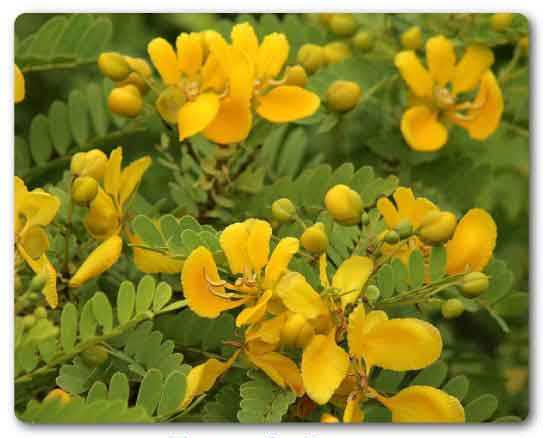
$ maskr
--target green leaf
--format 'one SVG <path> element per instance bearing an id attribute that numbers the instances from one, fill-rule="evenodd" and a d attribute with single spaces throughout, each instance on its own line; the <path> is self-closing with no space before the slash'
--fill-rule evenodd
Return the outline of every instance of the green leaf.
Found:
<path id="1" fill-rule="evenodd" d="M 162 235 L 153 222 L 149 218 L 144 215 L 138 215 L 132 222 L 132 226 L 135 233 L 141 238 L 143 242 L 151 247 L 155 248 L 165 246 L 165 244 Z"/>
<path id="2" fill-rule="evenodd" d="M 70 93 L 68 101 L 68 109 L 72 135 L 78 145 L 84 146 L 89 137 L 89 121 L 87 111 L 87 105 L 86 98 L 80 90 L 75 90 Z"/>
<path id="3" fill-rule="evenodd" d="M 121 325 L 127 323 L 131 318 L 134 312 L 135 303 L 136 295 L 134 286 L 131 282 L 127 281 L 123 281 L 120 286 L 117 297 L 117 317 Z"/>
<path id="4" fill-rule="evenodd" d="M 80 43 L 77 50 L 82 59 L 93 59 L 101 52 L 102 52 L 111 37 L 112 31 L 112 22 L 107 18 L 102 17 L 97 19 L 84 35 L 80 36 Z"/>
<path id="5" fill-rule="evenodd" d="M 464 399 L 468 392 L 469 388 L 469 379 L 463 375 L 452 377 L 443 388 L 443 390 L 452 396 L 456 397 L 460 402 Z"/>
<path id="6" fill-rule="evenodd" d="M 407 270 L 403 263 L 398 259 L 394 259 L 391 263 L 394 273 L 395 285 L 395 289 L 399 292 L 405 291 L 407 288 L 407 281 L 408 275 Z"/>
<path id="7" fill-rule="evenodd" d="M 61 16 L 56 16 L 45 22 L 36 33 L 27 51 L 27 55 L 33 57 L 47 59 L 51 56 L 51 53 L 54 48 L 59 37 L 62 33 L 66 25 L 66 19 Z"/>
<path id="8" fill-rule="evenodd" d="M 71 57 L 75 56 L 76 48 L 82 37 L 86 32 L 89 27 L 94 21 L 92 15 L 88 14 L 74 14 L 69 17 L 64 33 L 59 38 L 55 51 L 60 55 L 67 57 Z"/>
<path id="9" fill-rule="evenodd" d="M 86 398 L 87 403 L 91 403 L 100 400 L 106 400 L 108 395 L 108 389 L 104 382 L 99 381 L 94 382 L 89 391 Z"/>
<path id="10" fill-rule="evenodd" d="M 73 350 L 77 336 L 77 329 L 78 315 L 76 307 L 73 303 L 67 303 L 64 307 L 61 314 L 60 327 L 60 340 L 63 350 L 67 352 L 71 352 Z"/>
<path id="11" fill-rule="evenodd" d="M 409 259 L 409 282 L 412 288 L 418 288 L 422 286 L 424 282 L 424 258 L 422 254 L 419 250 L 415 250 L 411 252 Z"/>
<path id="12" fill-rule="evenodd" d="M 102 292 L 97 292 L 92 299 L 92 307 L 95 317 L 97 321 L 103 328 L 103 333 L 107 333 L 111 331 L 113 326 L 113 311 L 110 303 L 106 295 Z"/>
<path id="13" fill-rule="evenodd" d="M 106 110 L 106 105 L 101 87 L 95 83 L 90 83 L 87 88 L 87 99 L 91 121 L 92 121 L 95 133 L 101 137 L 105 136 L 107 132 L 109 119 Z"/>
<path id="14" fill-rule="evenodd" d="M 22 137 L 16 136 L 14 146 L 14 160 L 15 174 L 21 176 L 32 164 L 32 159 L 30 149 L 28 144 Z"/>
<path id="15" fill-rule="evenodd" d="M 111 377 L 108 396 L 108 400 L 118 400 L 122 401 L 126 404 L 128 403 L 129 391 L 129 383 L 126 374 L 121 372 L 117 372 Z"/>
<path id="16" fill-rule="evenodd" d="M 161 310 L 170 300 L 172 296 L 172 288 L 165 282 L 161 282 L 157 285 L 153 300 L 153 312 L 157 312 Z"/>
<path id="17" fill-rule="evenodd" d="M 498 406 L 498 399 L 493 395 L 489 394 L 485 394 L 472 401 L 467 405 L 465 406 L 466 422 L 469 423 L 478 423 L 483 422 L 491 418 Z"/>
<path id="18" fill-rule="evenodd" d="M 166 379 L 161 399 L 159 403 L 157 412 L 160 416 L 169 414 L 175 412 L 179 407 L 185 396 L 186 386 L 186 377 L 181 371 L 173 371 Z"/>
<path id="19" fill-rule="evenodd" d="M 428 367 L 419 372 L 417 376 L 410 382 L 410 385 L 424 385 L 439 388 L 445 379 L 447 375 L 448 367 L 443 361 L 439 360 Z"/>
<path id="20" fill-rule="evenodd" d="M 405 376 L 405 372 L 398 372 L 382 369 L 371 385 L 378 391 L 389 393 L 393 393 L 397 391 Z"/>
<path id="21" fill-rule="evenodd" d="M 33 118 L 30 127 L 29 141 L 30 143 L 30 151 L 34 160 L 38 164 L 43 164 L 48 161 L 52 154 L 53 150 L 53 146 L 49 134 L 49 122 L 46 116 L 40 114 Z"/>
<path id="22" fill-rule="evenodd" d="M 505 262 L 501 260 L 493 260 L 486 269 L 486 273 L 490 276 L 490 282 L 488 290 L 483 297 L 491 303 L 493 303 L 504 297 L 511 289 L 513 282 L 513 274 L 508 268 Z"/>
<path id="23" fill-rule="evenodd" d="M 430 258 L 430 277 L 432 281 L 436 281 L 440 279 L 445 275 L 446 261 L 446 251 L 444 246 L 434 246 L 431 251 Z"/>
<path id="24" fill-rule="evenodd" d="M 70 129 L 68 109 L 65 103 L 57 100 L 50 106 L 48 115 L 51 138 L 55 149 L 59 155 L 63 155 L 67 152 L 72 140 Z"/>
<path id="25" fill-rule="evenodd" d="M 150 307 L 152 303 L 155 292 L 155 281 L 153 277 L 149 275 L 145 275 L 140 281 L 138 285 L 135 303 L 136 313 L 137 314 L 147 311 Z"/>
<path id="26" fill-rule="evenodd" d="M 79 328 L 81 340 L 84 341 L 94 336 L 96 332 L 96 328 L 98 323 L 94 315 L 92 304 L 92 300 L 88 300 L 83 307 L 79 323 Z"/>
<path id="27" fill-rule="evenodd" d="M 390 264 L 385 264 L 379 270 L 376 278 L 377 284 L 380 290 L 382 298 L 387 298 L 392 296 L 394 292 L 394 282 L 395 284 L 394 275 L 394 270 Z"/>
<path id="28" fill-rule="evenodd" d="M 138 393 L 136 404 L 136 406 L 140 406 L 144 408 L 149 415 L 152 416 L 160 400 L 163 391 L 162 382 L 163 379 L 162 374 L 158 369 L 150 369 L 145 375 L 141 383 Z"/>
<path id="29" fill-rule="evenodd" d="M 528 316 L 529 308 L 529 294 L 525 292 L 514 292 L 504 298 L 494 305 L 494 309 L 501 317 L 509 319 L 518 318 L 524 318 Z"/>
<path id="30" fill-rule="evenodd" d="M 284 143 L 278 159 L 277 168 L 277 173 L 280 175 L 294 176 L 299 170 L 307 147 L 308 141 L 307 135 L 304 128 L 298 127 L 289 133 Z"/>

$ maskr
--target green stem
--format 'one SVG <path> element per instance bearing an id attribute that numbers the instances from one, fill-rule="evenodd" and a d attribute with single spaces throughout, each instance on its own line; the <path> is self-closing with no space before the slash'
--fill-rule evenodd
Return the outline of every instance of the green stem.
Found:
<path id="1" fill-rule="evenodd" d="M 69 69 L 76 68 L 93 64 L 96 64 L 96 58 L 91 60 L 56 63 L 52 63 L 37 65 L 30 65 L 22 68 L 21 71 L 24 74 L 36 72 L 43 72 L 57 70 L 64 70 Z"/>

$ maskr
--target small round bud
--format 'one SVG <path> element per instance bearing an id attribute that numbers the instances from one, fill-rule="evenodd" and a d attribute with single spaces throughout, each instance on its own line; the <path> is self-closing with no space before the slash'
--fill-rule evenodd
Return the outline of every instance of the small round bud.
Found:
<path id="1" fill-rule="evenodd" d="M 331 414 L 327 413 L 323 413 L 320 420 L 321 423 L 339 423 L 339 419 L 335 416 Z"/>
<path id="2" fill-rule="evenodd" d="M 324 49 L 320 46 L 313 44 L 305 44 L 300 47 L 297 56 L 297 62 L 303 66 L 308 73 L 313 73 L 323 66 L 325 62 Z"/>
<path id="3" fill-rule="evenodd" d="M 33 315 L 28 315 L 24 316 L 22 321 L 25 328 L 29 328 L 33 327 L 36 323 L 37 321 L 35 316 Z"/>
<path id="4" fill-rule="evenodd" d="M 32 302 L 36 302 L 40 299 L 40 295 L 34 292 L 32 292 L 28 294 L 28 299 Z"/>
<path id="5" fill-rule="evenodd" d="M 46 402 L 54 400 L 58 400 L 61 405 L 65 405 L 70 402 L 71 398 L 71 396 L 66 392 L 58 388 L 49 392 L 43 401 Z"/>
<path id="6" fill-rule="evenodd" d="M 301 244 L 305 249 L 311 253 L 318 254 L 325 252 L 329 245 L 328 239 L 324 225 L 320 222 L 318 222 L 313 225 L 305 230 L 302 235 L 300 239 Z"/>
<path id="7" fill-rule="evenodd" d="M 459 317 L 464 311 L 464 305 L 461 300 L 454 298 L 446 300 L 441 307 L 441 312 L 444 318 L 449 319 L 453 319 Z"/>
<path id="8" fill-rule="evenodd" d="M 473 298 L 479 296 L 489 288 L 489 277 L 485 274 L 481 272 L 471 272 L 464 276 L 460 285 L 460 290 L 463 295 L 468 298 Z"/>
<path id="9" fill-rule="evenodd" d="M 370 218 L 368 214 L 369 213 L 363 212 L 361 216 L 361 221 L 362 225 L 367 226 L 370 222 Z"/>
<path id="10" fill-rule="evenodd" d="M 286 223 L 294 221 L 296 216 L 296 208 L 292 202 L 287 198 L 282 198 L 273 202 L 271 208 L 273 217 L 277 220 L 282 223 Z"/>
<path id="11" fill-rule="evenodd" d="M 39 306 L 35 308 L 34 312 L 34 316 L 38 319 L 43 319 L 47 318 L 47 311 L 45 307 L 43 306 Z"/>
<path id="12" fill-rule="evenodd" d="M 335 64 L 344 61 L 344 60 L 352 57 L 351 51 L 348 45 L 340 41 L 330 43 L 324 46 L 324 59 L 327 64 Z"/>
<path id="13" fill-rule="evenodd" d="M 400 237 L 398 233 L 397 232 L 393 230 L 388 230 L 390 231 L 387 231 L 384 237 L 384 241 L 389 244 L 396 244 L 400 241 Z"/>
<path id="14" fill-rule="evenodd" d="M 123 116 L 132 118 L 137 116 L 141 112 L 143 105 L 143 101 L 140 92 L 136 86 L 132 85 L 126 85 L 112 90 L 108 98 L 108 106 L 111 112 Z"/>
<path id="15" fill-rule="evenodd" d="M 409 220 L 405 219 L 401 220 L 395 228 L 395 230 L 398 234 L 400 238 L 401 239 L 405 239 L 412 235 L 413 231 L 413 228 Z"/>
<path id="16" fill-rule="evenodd" d="M 71 189 L 71 195 L 74 202 L 79 205 L 86 205 L 93 200 L 96 196 L 98 192 L 98 185 L 97 181 L 93 178 L 89 176 L 82 176 L 78 177 L 73 181 Z"/>
<path id="17" fill-rule="evenodd" d="M 108 359 L 109 353 L 106 348 L 100 345 L 95 345 L 86 349 L 81 355 L 84 362 L 90 367 L 94 368 L 100 365 Z"/>
<path id="18" fill-rule="evenodd" d="M 372 50 L 374 46 L 375 40 L 374 36 L 371 32 L 365 31 L 359 31 L 353 38 L 353 43 L 354 47 L 362 51 L 366 52 Z"/>
<path id="19" fill-rule="evenodd" d="M 518 46 L 520 49 L 522 54 L 527 55 L 529 52 L 529 37 L 527 36 L 523 36 L 525 37 L 520 38 L 518 42 Z"/>
<path id="20" fill-rule="evenodd" d="M 124 57 L 120 54 L 116 52 L 105 52 L 100 54 L 98 58 L 98 66 L 102 74 L 106 76 L 114 81 L 121 81 L 127 78 L 131 71 L 131 69 L 128 63 Z"/>
<path id="21" fill-rule="evenodd" d="M 155 104 L 157 110 L 162 118 L 167 122 L 171 124 L 177 124 L 179 110 L 184 104 L 186 100 L 184 93 L 179 87 L 171 86 L 162 91 Z"/>
<path id="22" fill-rule="evenodd" d="M 511 25 L 513 20 L 513 13 L 496 13 L 491 16 L 491 27 L 494 31 L 499 32 L 503 32 L 508 29 Z"/>
<path id="23" fill-rule="evenodd" d="M 420 26 L 414 26 L 405 31 L 401 36 L 401 42 L 402 46 L 406 49 L 413 50 L 419 50 L 422 46 L 422 32 Z"/>
<path id="24" fill-rule="evenodd" d="M 341 13 L 337 14 L 333 14 L 329 22 L 329 26 L 332 32 L 339 36 L 345 37 L 350 36 L 355 32 L 358 27 L 358 25 L 354 18 L 352 14 L 346 13 Z"/>
<path id="25" fill-rule="evenodd" d="M 305 87 L 308 81 L 308 77 L 306 72 L 303 66 L 299 65 L 295 65 L 288 68 L 286 73 L 285 82 L 286 85 Z"/>
<path id="26" fill-rule="evenodd" d="M 375 302 L 380 296 L 381 293 L 379 288 L 375 285 L 369 285 L 366 289 L 365 294 L 366 298 L 371 302 Z"/>
<path id="27" fill-rule="evenodd" d="M 324 202 L 328 211 L 337 222 L 347 225 L 354 225 L 360 221 L 363 207 L 363 203 L 360 195 L 349 187 L 343 184 L 338 184 L 330 189 L 325 196 Z"/>
<path id="28" fill-rule="evenodd" d="M 341 80 L 335 80 L 328 88 L 326 92 L 326 102 L 329 109 L 336 112 L 345 112 L 353 109 L 360 101 L 362 93 L 360 86 L 356 82 Z"/>
<path id="29" fill-rule="evenodd" d="M 40 292 L 44 287 L 47 281 L 47 276 L 43 274 L 38 274 L 40 275 L 35 275 L 32 279 L 29 288 L 30 290 L 36 292 Z"/>
<path id="30" fill-rule="evenodd" d="M 105 153 L 99 149 L 93 149 L 86 152 L 82 152 L 74 154 L 71 161 L 71 173 L 75 176 L 88 176 L 93 178 L 98 181 L 103 177 L 108 159 Z"/>
<path id="31" fill-rule="evenodd" d="M 73 175 L 80 175 L 83 171 L 86 161 L 86 153 L 84 152 L 78 152 L 72 156 L 70 167 L 70 170 Z"/>
<path id="32" fill-rule="evenodd" d="M 457 223 L 456 216 L 450 212 L 445 212 L 434 210 L 425 215 L 417 232 L 418 236 L 425 242 L 431 244 L 436 244 L 445 242 L 449 240 L 453 233 Z"/>

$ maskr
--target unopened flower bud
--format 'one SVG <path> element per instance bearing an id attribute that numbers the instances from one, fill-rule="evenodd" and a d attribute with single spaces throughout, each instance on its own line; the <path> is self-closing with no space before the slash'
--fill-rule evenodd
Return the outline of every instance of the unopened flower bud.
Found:
<path id="1" fill-rule="evenodd" d="M 123 80 L 116 83 L 117 88 L 129 85 L 135 86 L 139 91 L 142 96 L 148 92 L 148 86 L 146 82 L 141 75 L 135 72 L 131 72 L 126 79 Z"/>
<path id="2" fill-rule="evenodd" d="M 413 50 L 419 50 L 422 46 L 422 32 L 420 26 L 413 26 L 410 28 L 401 35 L 401 42 L 402 46 L 406 49 Z"/>
<path id="3" fill-rule="evenodd" d="M 361 216 L 361 222 L 363 226 L 367 226 L 370 222 L 370 218 L 368 214 L 369 213 L 363 212 Z"/>
<path id="4" fill-rule="evenodd" d="M 129 66 L 132 71 L 137 73 L 145 78 L 150 78 L 152 75 L 152 71 L 150 65 L 144 59 L 140 58 L 136 58 L 128 56 L 124 56 L 125 59 Z"/>
<path id="5" fill-rule="evenodd" d="M 111 112 L 122 116 L 134 118 L 141 112 L 143 105 L 143 101 L 140 92 L 136 86 L 132 85 L 125 85 L 125 86 L 114 88 L 111 92 L 108 98 L 108 106 Z"/>
<path id="6" fill-rule="evenodd" d="M 32 327 L 36 324 L 37 321 L 35 316 L 33 315 L 27 315 L 23 317 L 22 322 L 24 327 L 28 329 Z"/>
<path id="7" fill-rule="evenodd" d="M 171 86 L 162 91 L 155 104 L 157 110 L 162 118 L 167 122 L 171 124 L 177 124 L 179 110 L 184 104 L 186 100 L 184 93 L 179 87 Z"/>
<path id="8" fill-rule="evenodd" d="M 503 32 L 508 29 L 511 25 L 513 20 L 513 13 L 496 13 L 491 16 L 491 27 L 494 31 L 499 32 Z"/>
<path id="9" fill-rule="evenodd" d="M 74 202 L 79 205 L 86 205 L 96 198 L 98 191 L 98 185 L 97 181 L 93 178 L 89 176 L 76 177 L 72 184 L 71 191 L 71 195 Z"/>
<path id="10" fill-rule="evenodd" d="M 337 41 L 328 44 L 324 46 L 324 59 L 327 64 L 335 64 L 344 61 L 344 60 L 352 57 L 351 51 L 348 45 L 342 42 Z"/>
<path id="11" fill-rule="evenodd" d="M 341 80 L 335 80 L 328 88 L 326 92 L 326 104 L 329 109 L 336 112 L 345 112 L 353 109 L 360 101 L 362 93 L 360 86 L 356 82 Z"/>
<path id="12" fill-rule="evenodd" d="M 465 297 L 472 298 L 479 296 L 489 288 L 489 277 L 485 274 L 481 272 L 470 272 L 464 276 L 460 285 L 460 291 Z"/>
<path id="13" fill-rule="evenodd" d="M 303 66 L 299 65 L 295 65 L 288 68 L 286 73 L 285 84 L 293 86 L 305 87 L 308 81 L 307 74 Z"/>
<path id="14" fill-rule="evenodd" d="M 341 13 L 337 14 L 333 14 L 330 20 L 329 25 L 332 32 L 339 36 L 345 37 L 350 36 L 355 32 L 358 27 L 358 25 L 354 18 L 352 14 L 348 13 Z"/>
<path id="15" fill-rule="evenodd" d="M 365 293 L 365 297 L 371 302 L 375 302 L 379 298 L 381 293 L 379 288 L 375 285 L 369 285 L 366 289 Z"/>
<path id="16" fill-rule="evenodd" d="M 454 298 L 446 300 L 441 307 L 441 312 L 444 318 L 449 319 L 453 319 L 459 317 L 464 311 L 464 305 L 461 300 Z"/>
<path id="17" fill-rule="evenodd" d="M 331 414 L 327 413 L 323 413 L 320 420 L 321 423 L 339 423 L 339 419 Z"/>
<path id="18" fill-rule="evenodd" d="M 56 388 L 48 393 L 46 397 L 45 397 L 43 401 L 46 402 L 51 401 L 56 399 L 59 400 L 59 401 L 61 405 L 65 405 L 70 402 L 71 398 L 71 396 L 66 392 L 58 388 Z"/>
<path id="19" fill-rule="evenodd" d="M 98 66 L 102 74 L 106 76 L 114 81 L 121 81 L 127 78 L 131 71 L 131 69 L 128 63 L 125 58 L 120 54 L 116 52 L 105 52 L 100 54 L 98 58 Z"/>
<path id="20" fill-rule="evenodd" d="M 425 215 L 417 232 L 418 236 L 427 243 L 432 244 L 436 244 L 448 241 L 453 233 L 457 223 L 456 216 L 450 212 L 445 212 L 434 210 Z"/>
<path id="21" fill-rule="evenodd" d="M 397 232 L 393 230 L 390 230 L 386 232 L 384 236 L 384 241 L 389 244 L 393 244 L 392 245 L 396 244 L 400 241 L 400 237 L 398 233 Z"/>
<path id="22" fill-rule="evenodd" d="M 47 311 L 45 307 L 43 306 L 39 306 L 34 309 L 34 316 L 38 319 L 43 319 L 47 318 Z"/>
<path id="23" fill-rule="evenodd" d="M 354 46 L 358 49 L 365 52 L 372 50 L 374 46 L 375 40 L 374 36 L 371 32 L 365 31 L 360 31 L 354 36 L 352 41 Z"/>
<path id="24" fill-rule="evenodd" d="M 409 220 L 405 219 L 401 220 L 395 228 L 395 230 L 398 234 L 400 238 L 401 239 L 405 239 L 409 237 L 413 232 L 413 228 Z"/>
<path id="25" fill-rule="evenodd" d="M 106 361 L 109 357 L 109 353 L 106 348 L 100 345 L 95 345 L 86 349 L 81 355 L 83 360 L 89 367 L 93 368 L 97 367 Z"/>
<path id="26" fill-rule="evenodd" d="M 33 277 L 30 283 L 29 289 L 32 291 L 36 292 L 40 292 L 44 287 L 47 281 L 47 276 L 44 274 L 38 274 Z"/>
<path id="27" fill-rule="evenodd" d="M 104 152 L 98 149 L 93 149 L 87 152 L 80 152 L 73 155 L 71 162 L 71 173 L 75 176 L 89 176 L 97 180 L 101 180 L 104 174 L 108 159 Z"/>
<path id="28" fill-rule="evenodd" d="M 308 73 L 313 73 L 323 66 L 325 62 L 324 49 L 320 46 L 313 44 L 305 44 L 300 47 L 297 56 L 297 62 L 303 66 Z"/>
<path id="29" fill-rule="evenodd" d="M 292 202 L 287 198 L 282 198 L 273 202 L 271 208 L 273 217 L 277 220 L 282 223 L 286 223 L 294 221 L 296 216 L 296 208 Z"/>
<path id="30" fill-rule="evenodd" d="M 318 222 L 313 225 L 305 230 L 302 235 L 300 239 L 301 244 L 305 249 L 311 253 L 318 254 L 325 252 L 328 247 L 328 239 L 324 225 L 320 222 Z"/>
<path id="31" fill-rule="evenodd" d="M 324 202 L 328 211 L 337 222 L 347 225 L 354 225 L 360 221 L 363 207 L 363 203 L 360 195 L 349 187 L 343 184 L 339 184 L 331 188 L 326 194 Z"/>

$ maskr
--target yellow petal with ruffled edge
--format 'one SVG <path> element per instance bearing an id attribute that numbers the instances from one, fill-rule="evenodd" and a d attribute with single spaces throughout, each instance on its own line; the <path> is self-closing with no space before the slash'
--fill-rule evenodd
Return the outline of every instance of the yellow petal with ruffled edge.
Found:
<path id="1" fill-rule="evenodd" d="M 442 339 L 438 329 L 425 321 L 413 318 L 399 318 L 388 320 L 382 320 L 376 323 L 370 328 L 364 326 L 364 333 L 354 338 L 353 342 L 357 343 L 356 349 L 361 352 L 368 369 L 375 365 L 387 369 L 395 371 L 404 371 L 420 369 L 430 365 L 439 358 L 442 350 Z"/>
<path id="2" fill-rule="evenodd" d="M 286 307 L 293 312 L 301 314 L 308 319 L 312 319 L 328 313 L 327 308 L 321 297 L 311 286 L 306 280 L 303 275 L 297 272 L 287 272 L 276 285 L 275 293 L 283 302 Z"/>
<path id="3" fill-rule="evenodd" d="M 251 131 L 253 118 L 249 103 L 227 97 L 221 100 L 219 109 L 215 118 L 205 129 L 202 133 L 207 139 L 219 144 L 227 144 L 238 143 L 246 139 Z"/>
<path id="4" fill-rule="evenodd" d="M 289 44 L 287 39 L 284 34 L 278 33 L 273 33 L 266 36 L 259 47 L 256 59 L 256 74 L 257 78 L 262 78 L 266 79 L 270 78 L 274 78 L 279 74 L 285 63 L 288 57 L 289 49 Z"/>
<path id="5" fill-rule="evenodd" d="M 233 275 L 240 274 L 244 274 L 248 269 L 250 264 L 248 256 L 247 247 L 249 232 L 247 222 L 242 223 L 234 223 L 228 226 L 222 231 L 219 239 L 220 245 L 225 255 L 229 265 L 230 271 Z"/>
<path id="6" fill-rule="evenodd" d="M 444 146 L 447 141 L 448 133 L 446 128 L 437 118 L 437 112 L 432 111 L 428 106 L 421 105 L 410 108 L 404 112 L 401 122 L 401 130 L 405 140 L 412 149 L 423 152 L 430 152 L 435 151 Z"/>
<path id="7" fill-rule="evenodd" d="M 456 56 L 454 46 L 450 40 L 441 35 L 428 39 L 426 46 L 426 59 L 431 77 L 438 85 L 443 86 L 447 84 L 452 78 L 456 61 Z"/>
<path id="8" fill-rule="evenodd" d="M 178 66 L 177 56 L 175 50 L 169 42 L 162 38 L 155 38 L 148 44 L 147 49 L 149 55 L 152 62 L 159 73 L 164 83 L 168 85 L 176 85 L 180 79 L 180 73 Z"/>
<path id="9" fill-rule="evenodd" d="M 344 411 L 343 418 L 343 423 L 359 423 L 364 421 L 364 413 L 361 408 L 360 405 L 361 398 L 361 394 L 356 394 L 356 395 L 349 397 Z"/>
<path id="10" fill-rule="evenodd" d="M 253 27 L 249 23 L 245 22 L 245 23 L 236 24 L 232 29 L 231 34 L 232 45 L 233 47 L 246 53 L 249 59 L 255 59 L 257 55 L 258 47 L 259 46 L 258 39 L 255 33 Z"/>
<path id="11" fill-rule="evenodd" d="M 494 56 L 492 50 L 487 47 L 480 45 L 472 45 L 467 48 L 462 58 L 456 66 L 452 80 L 452 92 L 456 94 L 469 91 L 476 87 L 484 73 L 490 68 L 494 61 Z"/>
<path id="12" fill-rule="evenodd" d="M 121 178 L 122 184 L 120 188 L 119 197 L 120 207 L 122 208 L 126 202 L 130 199 L 141 180 L 144 174 L 152 163 L 150 156 L 145 156 L 131 163 L 131 164 L 124 168 L 121 174 Z"/>
<path id="13" fill-rule="evenodd" d="M 394 229 L 400 221 L 400 217 L 397 210 L 395 206 L 389 199 L 385 197 L 381 197 L 377 202 L 376 206 L 380 214 L 382 215 L 386 225 L 389 229 Z"/>
<path id="14" fill-rule="evenodd" d="M 16 104 L 24 100 L 25 96 L 25 80 L 23 75 L 21 71 L 17 65 L 14 66 L 14 100 Z"/>
<path id="15" fill-rule="evenodd" d="M 18 252 L 36 275 L 43 275 L 47 278 L 44 286 L 42 292 L 48 305 L 52 308 L 56 308 L 58 304 L 58 297 L 56 284 L 57 282 L 57 272 L 45 254 L 43 254 L 37 259 L 32 258 L 25 250 L 22 245 L 17 245 Z"/>
<path id="16" fill-rule="evenodd" d="M 123 242 L 122 238 L 117 235 L 114 235 L 103 242 L 94 249 L 89 255 L 69 281 L 69 287 L 74 288 L 80 287 L 90 280 L 100 275 L 112 267 L 116 263 L 120 256 L 122 251 Z"/>
<path id="17" fill-rule="evenodd" d="M 328 335 L 316 335 L 305 349 L 303 353 L 301 365 L 303 383 L 308 396 L 317 403 L 322 405 L 328 402 L 345 377 L 349 368 L 350 363 L 348 354 L 335 343 L 335 330 Z"/>
<path id="18" fill-rule="evenodd" d="M 278 385 L 284 389 L 288 387 L 300 398 L 305 392 L 300 372 L 295 362 L 289 358 L 277 352 L 269 352 L 261 354 L 255 354 L 249 351 L 246 351 L 247 358 L 257 367 L 263 371 L 272 380 Z"/>
<path id="19" fill-rule="evenodd" d="M 132 250 L 134 263 L 140 272 L 149 274 L 164 273 L 174 274 L 182 271 L 183 261 L 160 253 L 156 251 L 144 249 L 133 245 Z M 129 242 L 133 244 L 137 244 L 141 243 L 141 239 L 131 233 L 127 233 L 128 235 Z"/>
<path id="20" fill-rule="evenodd" d="M 491 216 L 485 210 L 476 208 L 468 211 L 460 221 L 457 226 L 451 240 L 446 244 L 447 254 L 447 265 L 446 269 L 449 274 L 457 274 L 462 273 L 467 270 L 472 271 L 483 271 L 492 256 L 495 247 L 497 236 L 497 229 L 496 224 Z"/>
<path id="21" fill-rule="evenodd" d="M 408 50 L 410 51 L 402 51 L 395 56 L 394 62 L 402 77 L 414 94 L 419 97 L 426 98 L 431 98 L 433 95 L 433 89 L 434 83 L 429 73 L 416 55 L 414 51 Z"/>
<path id="22" fill-rule="evenodd" d="M 117 205 L 119 205 L 119 193 L 121 185 L 121 165 L 123 157 L 122 147 L 118 147 L 112 151 L 106 164 L 106 168 L 104 174 L 104 189 L 106 193 L 112 196 Z"/>
<path id="23" fill-rule="evenodd" d="M 364 285 L 373 271 L 373 262 L 369 257 L 353 256 L 344 261 L 339 267 L 333 277 L 332 282 L 332 286 L 340 291 L 340 297 L 343 308 L 347 305 L 355 302 L 358 298 Z"/>
<path id="24" fill-rule="evenodd" d="M 96 239 L 105 239 L 119 232 L 120 228 L 120 217 L 111 197 L 99 186 L 98 192 L 94 200 L 91 202 L 90 207 L 84 221 L 84 225 L 91 236 Z"/>
<path id="25" fill-rule="evenodd" d="M 274 286 L 279 279 L 287 270 L 289 264 L 293 257 L 299 251 L 299 239 L 291 237 L 287 237 L 280 240 L 276 247 L 274 249 L 266 266 L 263 284 L 263 288 L 270 288 Z"/>
<path id="26" fill-rule="evenodd" d="M 182 106 L 178 113 L 178 118 L 179 140 L 182 141 L 205 130 L 212 122 L 218 113 L 220 105 L 219 97 L 214 93 L 209 92 L 201 94 L 193 101 L 189 102 Z"/>
<path id="27" fill-rule="evenodd" d="M 186 74 L 189 78 L 194 76 L 198 73 L 202 66 L 204 53 L 203 54 L 202 40 L 200 34 L 196 33 L 181 33 L 178 37 L 176 41 L 177 54 L 178 68 L 181 72 Z"/>
<path id="28" fill-rule="evenodd" d="M 267 221 L 256 219 L 250 219 L 246 221 L 248 228 L 247 253 L 252 268 L 254 272 L 258 272 L 268 263 L 270 246 L 270 241 L 272 233 L 271 225 Z"/>
<path id="29" fill-rule="evenodd" d="M 388 398 L 381 396 L 376 397 L 380 402 L 392 412 L 392 421 L 396 423 L 465 423 L 465 415 L 463 406 L 456 398 L 438 389 L 432 387 L 415 385 L 405 388 L 392 397 Z"/>
<path id="30" fill-rule="evenodd" d="M 37 226 L 45 226 L 51 223 L 55 217 L 60 207 L 60 201 L 57 197 L 42 191 L 38 191 L 34 191 L 25 193 L 16 197 L 16 203 L 15 207 L 16 213 L 24 216 L 26 220 L 24 228 L 27 229 Z"/>
<path id="31" fill-rule="evenodd" d="M 274 123 L 284 123 L 302 119 L 310 116 L 316 112 L 320 105 L 320 100 L 317 95 L 300 87 L 292 86 L 279 86 L 270 91 L 266 95 L 258 96 L 256 112 L 263 118 Z"/>
<path id="32" fill-rule="evenodd" d="M 467 130 L 471 138 L 481 141 L 487 139 L 498 127 L 502 116 L 504 105 L 502 93 L 498 83 L 493 73 L 489 70 L 483 76 L 480 83 L 478 94 L 473 103 L 474 108 L 469 110 L 465 119 L 453 116 L 451 118 L 453 121 Z"/>
<path id="33" fill-rule="evenodd" d="M 255 324 L 263 318 L 266 313 L 268 303 L 272 296 L 272 291 L 268 289 L 265 293 L 260 296 L 256 304 L 250 307 L 245 308 L 240 312 L 236 318 L 236 326 L 240 327 L 243 325 L 251 324 Z"/>
<path id="34" fill-rule="evenodd" d="M 188 307 L 199 316 L 212 319 L 218 317 L 220 313 L 226 310 L 238 307 L 246 302 L 248 298 L 231 300 L 217 296 L 213 291 L 221 294 L 225 292 L 224 286 L 211 286 L 210 282 L 215 283 L 220 283 L 221 281 L 216 264 L 211 253 L 207 248 L 200 246 L 193 251 L 185 261 L 181 276 L 181 283 Z"/>

